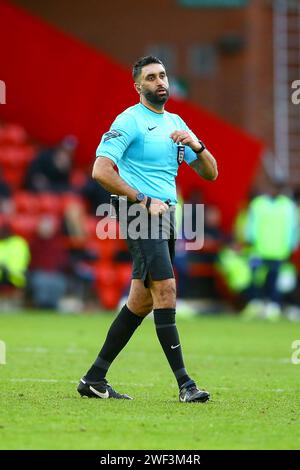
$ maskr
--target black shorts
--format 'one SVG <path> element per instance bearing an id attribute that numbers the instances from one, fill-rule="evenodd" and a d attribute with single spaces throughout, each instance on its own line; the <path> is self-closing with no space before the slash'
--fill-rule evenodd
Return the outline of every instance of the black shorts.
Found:
<path id="1" fill-rule="evenodd" d="M 164 216 L 151 216 L 142 208 L 146 215 L 147 221 L 147 226 L 146 230 L 142 230 L 141 236 L 133 236 L 129 228 L 134 221 L 138 219 L 134 216 L 129 215 L 124 222 L 122 216 L 118 217 L 122 234 L 126 234 L 126 240 L 128 247 L 133 259 L 133 264 L 132 279 L 142 279 L 146 288 L 148 288 L 150 279 L 156 281 L 174 278 L 173 264 L 175 253 L 176 232 L 175 225 L 175 206 L 171 206 Z M 128 204 L 128 209 L 131 205 L 132 204 Z"/>

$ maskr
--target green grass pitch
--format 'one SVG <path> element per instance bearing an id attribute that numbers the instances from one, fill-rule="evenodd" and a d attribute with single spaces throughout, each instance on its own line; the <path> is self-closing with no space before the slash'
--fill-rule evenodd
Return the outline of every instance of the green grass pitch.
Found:
<path id="1" fill-rule="evenodd" d="M 6 343 L 6 365 L 0 365 L 0 449 L 156 449 L 183 450 L 222 449 L 300 449 L 300 366 L 291 362 L 293 340 L 300 339 L 299 325 L 282 320 L 275 324 L 262 322 L 244 323 L 236 317 L 199 317 L 191 319 L 178 319 L 178 325 L 188 370 L 197 383 L 211 391 L 212 400 L 205 404 L 179 404 L 176 385 L 159 345 L 151 318 L 145 321 L 111 368 L 108 379 L 118 391 L 127 393 L 134 397 L 134 401 L 118 401 L 80 398 L 76 390 L 78 380 L 94 359 L 105 337 L 107 329 L 113 318 L 113 314 L 66 316 L 42 312 L 25 312 L 21 314 L 0 314 L 0 339 Z"/>

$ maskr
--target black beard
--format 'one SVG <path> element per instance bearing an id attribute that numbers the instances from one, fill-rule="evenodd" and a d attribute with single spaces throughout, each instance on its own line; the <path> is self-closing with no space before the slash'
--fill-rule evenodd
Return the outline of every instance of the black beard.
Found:
<path id="1" fill-rule="evenodd" d="M 149 91 L 145 93 L 145 97 L 151 104 L 156 105 L 160 105 L 166 103 L 169 97 L 169 90 L 167 89 L 165 89 L 166 93 L 165 94 L 161 96 L 156 93 Z"/>

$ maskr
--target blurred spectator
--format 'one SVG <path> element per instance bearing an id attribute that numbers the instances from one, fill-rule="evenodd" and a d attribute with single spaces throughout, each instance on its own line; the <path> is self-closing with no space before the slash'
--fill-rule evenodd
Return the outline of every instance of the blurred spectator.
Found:
<path id="1" fill-rule="evenodd" d="M 225 235 L 221 228 L 221 213 L 219 208 L 215 206 L 211 205 L 206 205 L 205 208 L 204 229 L 205 239 L 205 248 L 212 247 L 212 249 L 219 247 L 219 244 L 225 240 Z"/>
<path id="2" fill-rule="evenodd" d="M 87 235 L 85 225 L 85 212 L 84 207 L 81 201 L 71 200 L 65 209 L 64 218 L 64 231 L 70 238 L 78 243 L 83 245 L 86 239 Z"/>
<path id="3" fill-rule="evenodd" d="M 56 148 L 53 148 L 42 151 L 32 162 L 28 168 L 25 180 L 25 185 L 26 189 L 37 192 L 47 191 L 58 192 L 62 192 L 71 190 L 70 175 L 71 175 L 73 155 L 77 146 L 77 138 L 74 136 L 66 136 Z"/>
<path id="4" fill-rule="evenodd" d="M 182 236 L 177 239 L 176 246 L 176 250 L 175 254 L 174 265 L 176 273 L 177 281 L 177 290 L 178 298 L 184 298 L 186 294 L 188 278 L 188 273 L 187 252 L 185 249 L 185 240 L 182 232 Z M 178 191 L 177 198 L 178 202 L 177 202 L 175 215 L 176 221 L 176 227 L 177 233 L 181 233 L 183 229 L 183 221 L 184 201 L 182 196 Z"/>
<path id="5" fill-rule="evenodd" d="M 11 190 L 9 186 L 5 181 L 3 178 L 2 171 L 0 167 L 0 198 L 10 198 L 11 196 Z"/>
<path id="6" fill-rule="evenodd" d="M 232 236 L 228 238 L 218 254 L 216 268 L 221 275 L 222 283 L 226 289 L 223 288 L 223 294 L 234 308 L 238 311 L 245 306 L 245 304 L 249 299 L 248 295 L 249 289 L 252 284 L 252 272 L 249 263 L 249 255 L 250 249 L 247 243 L 246 237 L 249 215 L 249 204 L 256 195 L 253 191 L 248 200 L 244 200 L 240 202 L 238 211 L 233 225 Z"/>
<path id="7" fill-rule="evenodd" d="M 25 239 L 12 233 L 8 223 L 4 221 L 0 223 L 0 288 L 4 289 L 8 286 L 20 289 L 24 288 L 26 283 L 26 272 L 30 259 L 30 254 L 29 247 Z"/>
<path id="8" fill-rule="evenodd" d="M 68 266 L 68 254 L 58 230 L 58 223 L 53 217 L 48 215 L 41 218 L 38 226 L 37 233 L 31 243 L 31 261 L 29 275 L 29 290 L 31 294 L 33 303 L 36 307 L 40 308 L 57 309 L 60 301 L 65 294 L 67 289 L 67 278 L 66 273 Z"/>
<path id="9" fill-rule="evenodd" d="M 252 189 L 247 199 L 240 201 L 238 210 L 235 219 L 233 227 L 233 238 L 235 242 L 241 245 L 247 244 L 246 236 L 247 230 L 248 221 L 249 213 L 249 206 L 251 202 L 258 194 Z"/>
<path id="10" fill-rule="evenodd" d="M 233 241 L 223 247 L 218 254 L 216 268 L 221 277 L 222 283 L 220 287 L 223 291 L 223 296 L 225 296 L 227 301 L 238 311 L 245 306 L 245 304 L 248 299 L 248 292 L 252 282 L 252 273 L 249 264 L 249 259 L 247 250 L 246 250 Z"/>
<path id="11" fill-rule="evenodd" d="M 104 203 L 109 204 L 110 202 L 110 193 L 107 191 L 93 179 L 91 177 L 87 177 L 84 185 L 80 189 L 80 194 L 88 201 L 91 213 L 96 216 L 96 212 L 99 205 Z"/>
<path id="12" fill-rule="evenodd" d="M 216 297 L 216 288 L 213 267 L 220 247 L 224 241 L 225 236 L 221 228 L 221 215 L 218 207 L 211 205 L 205 204 L 204 211 L 204 227 L 198 225 L 203 222 L 197 213 L 197 204 L 203 204 L 202 193 L 198 188 L 191 193 L 187 203 L 192 205 L 192 208 L 184 211 L 183 199 L 179 198 L 176 221 L 177 231 L 182 232 L 182 237 L 177 240 L 176 245 L 176 254 L 174 264 L 177 276 L 178 297 L 183 298 L 190 296 L 201 298 Z M 186 240 L 185 237 L 187 228 L 191 232 L 196 233 L 200 235 L 199 231 L 204 230 L 204 245 L 201 249 L 193 250 L 187 250 L 185 244 L 194 240 Z M 196 274 L 198 268 L 200 274 Z M 182 225 L 183 230 L 179 230 Z M 199 283 L 199 277 L 201 277 L 201 281 Z"/>
<path id="13" fill-rule="evenodd" d="M 13 206 L 13 202 L 11 197 L 12 193 L 10 186 L 7 184 L 3 177 L 1 167 L 0 170 L 0 213 L 3 213 L 8 214 L 12 212 Z"/>
<path id="14" fill-rule="evenodd" d="M 298 212 L 300 216 L 300 187 L 298 187 L 294 192 L 294 199 L 297 206 Z M 300 232 L 300 225 L 299 223 L 298 229 Z"/>
<path id="15" fill-rule="evenodd" d="M 289 304 L 286 308 L 285 312 L 288 318 L 293 321 L 300 321 L 300 246 L 293 255 L 293 261 L 295 265 L 296 273 L 296 286 L 294 290 L 287 296 L 287 300 Z M 298 214 L 298 235 L 300 239 L 300 187 L 297 187 L 294 193 L 294 199 L 297 206 Z"/>
<path id="16" fill-rule="evenodd" d="M 87 248 L 88 238 L 89 235 L 86 229 L 86 215 L 83 204 L 74 200 L 67 206 L 64 214 L 63 227 L 63 233 L 68 236 L 69 242 L 70 270 L 71 280 L 73 284 L 72 289 L 84 302 L 90 293 L 91 286 L 95 279 L 94 275 L 94 271 L 92 265 L 90 264 L 98 259 L 98 255 L 93 251 Z"/>
<path id="17" fill-rule="evenodd" d="M 269 187 L 268 193 L 255 197 L 249 206 L 249 215 L 247 227 L 247 239 L 251 246 L 250 266 L 252 270 L 252 283 L 248 293 L 250 301 L 243 313 L 246 318 L 260 315 L 271 320 L 277 320 L 281 314 L 282 298 L 282 276 L 286 270 L 286 263 L 297 246 L 298 242 L 298 218 L 296 205 L 292 199 L 284 194 L 284 185 L 280 182 L 274 182 Z"/>

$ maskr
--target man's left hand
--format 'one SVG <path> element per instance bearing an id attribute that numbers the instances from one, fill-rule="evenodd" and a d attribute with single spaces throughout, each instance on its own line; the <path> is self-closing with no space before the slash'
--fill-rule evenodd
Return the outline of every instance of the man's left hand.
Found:
<path id="1" fill-rule="evenodd" d="M 186 145 L 188 146 L 195 152 L 199 151 L 202 148 L 200 143 L 196 140 L 186 131 L 180 130 L 175 130 L 170 136 L 173 141 L 177 144 L 181 143 L 182 145 Z"/>

